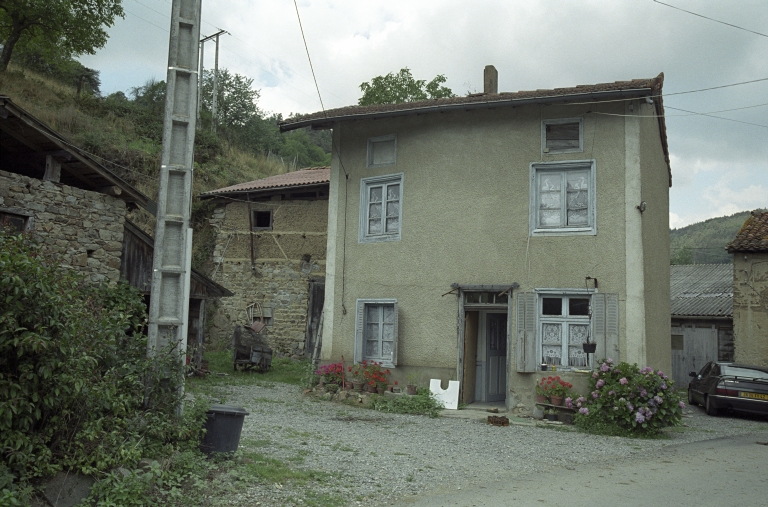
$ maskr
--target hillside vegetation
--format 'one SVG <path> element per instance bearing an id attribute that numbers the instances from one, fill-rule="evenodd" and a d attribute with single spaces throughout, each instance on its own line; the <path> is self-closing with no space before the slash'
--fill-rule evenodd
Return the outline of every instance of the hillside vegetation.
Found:
<path id="1" fill-rule="evenodd" d="M 728 216 L 714 218 L 670 231 L 670 238 L 671 264 L 716 264 L 732 262 L 732 255 L 725 250 L 725 246 L 732 241 L 748 217 L 750 212 L 745 211 Z"/>
<path id="2" fill-rule="evenodd" d="M 160 164 L 165 83 L 153 81 L 131 88 L 128 95 L 120 91 L 105 97 L 98 96 L 98 90 L 80 90 L 58 75 L 32 70 L 31 66 L 12 65 L 0 77 L 0 94 L 9 96 L 15 103 L 51 127 L 74 144 L 95 156 L 106 167 L 153 199 L 157 199 L 158 176 Z M 251 88 L 253 80 L 222 70 L 222 83 L 218 95 L 219 110 L 223 112 L 214 135 L 209 109 L 212 90 L 210 75 L 205 75 L 201 117 L 195 141 L 195 161 L 194 194 L 289 171 L 302 167 L 326 165 L 330 163 L 330 133 L 324 132 L 295 131 L 285 135 L 279 133 L 277 123 L 282 120 L 282 115 L 265 113 L 257 107 L 258 91 Z M 211 204 L 194 199 L 192 220 L 195 228 L 193 266 L 205 270 L 212 248 L 213 232 L 205 228 Z M 130 218 L 149 233 L 153 232 L 155 218 L 143 211 L 132 212 Z"/>

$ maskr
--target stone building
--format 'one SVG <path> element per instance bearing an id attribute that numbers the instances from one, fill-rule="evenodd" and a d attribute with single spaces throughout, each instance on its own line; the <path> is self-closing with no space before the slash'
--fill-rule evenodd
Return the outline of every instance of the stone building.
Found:
<path id="1" fill-rule="evenodd" d="M 53 254 L 62 266 L 85 274 L 91 282 L 116 282 L 122 278 L 144 293 L 147 304 L 150 299 L 153 240 L 126 218 L 127 211 L 140 206 L 154 215 L 157 204 L 103 166 L 91 156 L 69 142 L 47 126 L 13 103 L 8 97 L 0 96 L 0 219 L 0 223 L 34 235 L 46 252 Z M 202 343 L 205 337 L 205 300 L 232 295 L 227 290 L 193 270 L 191 274 L 190 307 L 188 327 L 189 344 Z"/>
<path id="2" fill-rule="evenodd" d="M 234 324 L 248 324 L 262 313 L 267 326 L 266 340 L 277 354 L 296 358 L 312 354 L 323 307 L 327 232 L 329 167 L 305 169 L 235 185 L 201 194 L 201 199 L 216 199 L 216 207 L 210 222 L 217 232 L 214 253 L 214 270 L 210 277 L 236 295 L 222 301 L 213 321 L 212 339 L 230 341 Z"/>
<path id="3" fill-rule="evenodd" d="M 733 359 L 737 362 L 762 366 L 768 366 L 768 211 L 753 211 L 733 240 L 726 247 L 729 253 L 733 254 L 733 317 L 735 354 Z"/>

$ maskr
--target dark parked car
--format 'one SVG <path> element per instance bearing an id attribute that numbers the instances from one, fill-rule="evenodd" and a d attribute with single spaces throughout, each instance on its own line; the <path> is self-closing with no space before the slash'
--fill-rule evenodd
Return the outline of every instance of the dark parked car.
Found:
<path id="1" fill-rule="evenodd" d="M 689 384 L 688 391 L 688 404 L 699 404 L 704 405 L 707 415 L 716 415 L 721 409 L 764 414 L 768 415 L 768 368 L 733 363 L 708 362 L 698 373 L 693 372 L 688 373 L 693 378 Z"/>

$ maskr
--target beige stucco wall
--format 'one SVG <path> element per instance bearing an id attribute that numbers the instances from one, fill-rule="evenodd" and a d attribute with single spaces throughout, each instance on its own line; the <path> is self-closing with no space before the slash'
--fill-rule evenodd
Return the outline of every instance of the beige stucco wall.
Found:
<path id="1" fill-rule="evenodd" d="M 457 377 L 457 340 L 458 304 L 456 295 L 448 294 L 451 284 L 520 284 L 521 292 L 541 288 L 584 289 L 586 276 L 599 279 L 599 291 L 620 294 L 620 339 L 626 343 L 625 314 L 626 277 L 625 122 L 623 105 L 613 103 L 605 105 L 531 106 L 424 115 L 341 123 L 334 130 L 347 179 L 335 155 L 332 164 L 331 196 L 338 197 L 336 218 L 330 220 L 329 259 L 323 360 L 352 359 L 356 298 L 397 298 L 399 309 L 398 366 L 392 376 L 401 380 L 409 370 L 431 367 L 431 374 L 445 379 Z M 597 235 L 549 237 L 529 236 L 530 164 L 536 162 L 596 159 L 597 209 Z M 402 196 L 402 237 L 400 241 L 358 244 L 358 222 L 361 177 L 400 173 L 404 174 Z M 552 155 L 541 154 L 541 119 L 584 117 L 584 152 Z M 373 169 L 366 168 L 366 139 L 397 133 L 397 164 Z M 514 334 L 509 338 L 510 350 L 509 400 L 532 403 L 536 374 L 515 373 Z M 612 113 L 618 116 L 587 114 L 587 110 Z M 515 311 L 510 317 L 511 330 L 516 330 Z M 668 303 L 666 316 L 658 319 L 669 322 Z M 666 189 L 658 199 L 667 199 Z"/>
<path id="2" fill-rule="evenodd" d="M 230 344 L 234 324 L 245 324 L 248 320 L 245 307 L 257 301 L 273 312 L 273 321 L 265 337 L 275 353 L 296 358 L 303 356 L 304 352 L 309 284 L 310 279 L 322 278 L 325 271 L 326 239 L 328 200 L 275 200 L 250 204 L 253 210 L 273 210 L 273 229 L 249 232 L 248 203 L 237 200 L 221 203 L 215 210 L 210 221 L 217 232 L 213 263 L 220 264 L 212 278 L 233 292 L 235 296 L 222 299 L 212 320 L 211 337 L 219 344 Z M 253 244 L 254 270 L 251 263 L 251 240 Z"/>
<path id="3" fill-rule="evenodd" d="M 734 326 L 734 361 L 768 367 L 768 253 L 752 253 L 736 252 L 734 256 L 733 320 Z"/>
<path id="4" fill-rule="evenodd" d="M 123 232 L 126 210 L 125 202 L 107 195 L 48 181 L 44 181 L 0 170 L 0 207 L 10 211 L 23 210 L 32 214 L 33 225 L 29 232 L 36 237 L 47 252 L 53 255 L 62 266 L 80 272 L 94 282 L 115 282 L 119 280 L 122 251 Z"/>
<path id="5" fill-rule="evenodd" d="M 643 364 L 670 374 L 672 369 L 670 296 L 670 271 L 669 216 L 669 170 L 660 147 L 660 129 L 654 105 L 641 102 L 639 110 L 641 126 L 640 133 L 642 195 L 640 199 L 648 204 L 646 210 L 641 216 L 644 259 L 645 295 L 645 360 Z"/>

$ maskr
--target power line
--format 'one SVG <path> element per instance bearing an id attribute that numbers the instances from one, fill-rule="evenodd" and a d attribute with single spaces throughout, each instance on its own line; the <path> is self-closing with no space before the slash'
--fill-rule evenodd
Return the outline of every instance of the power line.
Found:
<path id="1" fill-rule="evenodd" d="M 712 18 L 690 11 L 656 0 L 653 0 L 654 2 L 686 13 L 709 20 L 718 23 L 751 33 L 764 37 L 768 37 L 768 35 L 748 29 L 729 23 Z"/>
<path id="2" fill-rule="evenodd" d="M 703 116 L 724 120 L 744 124 L 764 128 L 768 128 L 768 125 L 759 124 L 737 120 L 720 116 L 716 116 L 712 114 L 704 113 L 697 113 L 693 111 L 667 106 L 665 108 Z"/>
<path id="3" fill-rule="evenodd" d="M 321 108 L 325 113 L 325 108 L 322 99 L 314 70 L 305 36 L 296 0 L 294 0 L 295 7 L 298 21 L 308 59 L 317 92 L 321 104 Z"/>

